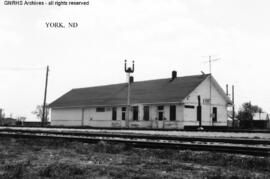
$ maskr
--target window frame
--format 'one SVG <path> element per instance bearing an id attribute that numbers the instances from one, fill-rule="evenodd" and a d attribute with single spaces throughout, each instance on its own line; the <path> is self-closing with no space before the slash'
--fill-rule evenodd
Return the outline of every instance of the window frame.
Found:
<path id="1" fill-rule="evenodd" d="M 195 109 L 195 106 L 193 105 L 184 105 L 184 108 L 191 109 Z"/>

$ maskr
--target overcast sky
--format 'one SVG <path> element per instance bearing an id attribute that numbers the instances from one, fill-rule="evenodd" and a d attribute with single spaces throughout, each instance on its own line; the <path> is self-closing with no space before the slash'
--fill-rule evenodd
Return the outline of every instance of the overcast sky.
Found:
<path id="1" fill-rule="evenodd" d="M 203 62 L 208 60 L 205 56 L 212 55 L 221 59 L 212 64 L 212 74 L 224 89 L 226 84 L 235 85 L 235 92 L 236 106 L 239 107 L 243 102 L 250 101 L 254 104 L 261 106 L 266 112 L 270 112 L 270 84 L 269 80 L 270 40 L 270 1 L 266 0 L 161 0 L 90 0 L 90 6 L 80 7 L 47 7 L 24 7 L 4 6 L 2 0 L 0 6 L 0 106 L 8 116 L 12 113 L 13 117 L 26 116 L 28 120 L 35 120 L 35 116 L 31 114 L 37 104 L 42 104 L 44 91 L 46 65 L 50 66 L 48 93 L 48 102 L 51 102 L 73 88 L 84 87 L 125 82 L 126 78 L 123 68 L 124 60 L 135 60 L 135 81 L 170 77 L 172 70 L 178 70 L 178 76 L 195 75 L 200 73 L 200 71 L 209 72 L 208 64 Z M 46 28 L 45 22 L 78 22 L 79 27 L 75 29 L 54 29 Z"/>

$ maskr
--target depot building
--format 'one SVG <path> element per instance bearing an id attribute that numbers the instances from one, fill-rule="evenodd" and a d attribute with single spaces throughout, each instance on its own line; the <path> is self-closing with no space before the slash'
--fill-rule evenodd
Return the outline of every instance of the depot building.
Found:
<path id="1" fill-rule="evenodd" d="M 217 82 L 214 77 L 209 74 L 202 74 L 198 75 L 177 77 L 177 73 L 173 70 L 171 78 L 142 81 L 137 82 L 133 80 L 130 81 L 130 106 L 127 105 L 128 91 L 128 83 L 116 84 L 83 88 L 73 89 L 54 101 L 49 106 L 51 109 L 51 125 L 56 126 L 81 126 L 117 128 L 138 128 L 161 129 L 182 129 L 189 126 L 227 126 L 227 120 L 228 116 L 227 107 L 231 105 L 231 101 Z"/>

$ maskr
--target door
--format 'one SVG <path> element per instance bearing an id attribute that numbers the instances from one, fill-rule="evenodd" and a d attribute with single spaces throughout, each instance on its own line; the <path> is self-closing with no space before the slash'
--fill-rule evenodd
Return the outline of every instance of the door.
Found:
<path id="1" fill-rule="evenodd" d="M 176 119 L 176 106 L 175 105 L 171 105 L 170 108 L 170 121 L 175 121 Z"/>
<path id="2" fill-rule="evenodd" d="M 149 106 L 144 106 L 143 111 L 144 109 L 143 120 L 145 121 L 149 121 Z"/>
<path id="3" fill-rule="evenodd" d="M 213 107 L 212 120 L 212 122 L 217 122 L 217 107 Z"/>
<path id="4" fill-rule="evenodd" d="M 138 106 L 134 106 L 132 107 L 133 113 L 133 119 L 134 121 L 138 121 L 138 114 L 139 110 L 138 112 Z"/>
<path id="5" fill-rule="evenodd" d="M 164 106 L 157 106 L 157 113 L 158 117 L 157 115 L 158 119 L 157 124 L 157 128 L 164 128 L 164 121 L 165 123 L 164 118 Z"/>
<path id="6" fill-rule="evenodd" d="M 117 120 L 117 109 L 118 108 L 114 107 L 112 109 L 112 120 Z"/>

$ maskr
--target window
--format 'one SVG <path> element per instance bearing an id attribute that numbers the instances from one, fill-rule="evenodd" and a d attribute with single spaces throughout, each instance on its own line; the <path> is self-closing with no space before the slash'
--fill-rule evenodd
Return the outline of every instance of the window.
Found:
<path id="1" fill-rule="evenodd" d="M 192 105 L 186 105 L 183 107 L 193 109 L 196 108 Z"/>
<path id="2" fill-rule="evenodd" d="M 217 107 L 213 107 L 212 117 L 212 121 L 215 122 L 217 122 Z"/>
<path id="3" fill-rule="evenodd" d="M 149 119 L 149 106 L 144 106 L 144 113 L 143 120 L 148 121 Z"/>
<path id="4" fill-rule="evenodd" d="M 164 106 L 158 106 L 157 109 L 159 110 L 163 110 L 164 108 Z"/>
<path id="5" fill-rule="evenodd" d="M 175 121 L 176 119 L 176 105 L 171 105 L 170 108 L 170 121 Z"/>
<path id="6" fill-rule="evenodd" d="M 118 108 L 114 107 L 112 109 L 112 120 L 117 120 L 117 109 Z"/>
<path id="7" fill-rule="evenodd" d="M 138 106 L 134 106 L 132 107 L 133 113 L 133 119 L 134 121 L 138 121 L 138 115 L 139 111 L 138 110 Z"/>
<path id="8" fill-rule="evenodd" d="M 122 120 L 125 120 L 126 116 L 126 107 L 122 107 Z"/>
<path id="9" fill-rule="evenodd" d="M 96 110 L 96 112 L 105 112 L 105 108 L 103 107 L 97 107 Z"/>
<path id="10" fill-rule="evenodd" d="M 209 99 L 203 99 L 203 104 L 210 104 L 211 100 Z"/>

